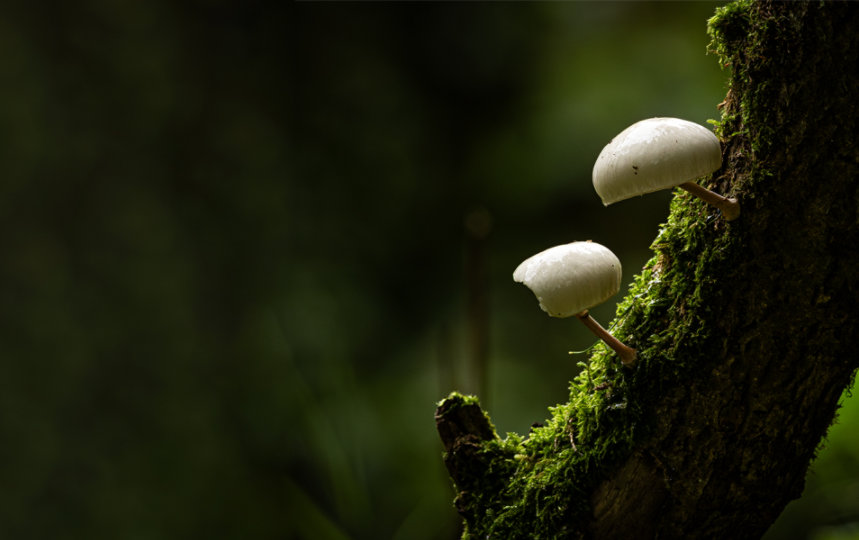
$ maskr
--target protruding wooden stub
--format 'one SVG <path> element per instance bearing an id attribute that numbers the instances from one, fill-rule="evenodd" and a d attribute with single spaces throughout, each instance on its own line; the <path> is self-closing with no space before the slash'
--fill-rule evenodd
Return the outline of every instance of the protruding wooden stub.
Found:
<path id="1" fill-rule="evenodd" d="M 456 445 L 458 440 L 470 435 L 468 438 L 476 438 L 476 442 L 490 440 L 495 438 L 495 431 L 480 406 L 475 402 L 467 402 L 464 396 L 454 394 L 442 402 L 438 407 L 435 414 L 437 428 L 446 452 L 450 452 Z"/>
<path id="2" fill-rule="evenodd" d="M 472 491 L 477 488 L 489 464 L 490 456 L 481 453 L 484 442 L 497 438 L 495 430 L 479 404 L 474 400 L 458 394 L 453 394 L 440 404 L 436 411 L 435 416 L 438 431 L 445 449 L 444 463 L 459 492 L 454 504 L 465 518 L 464 508 L 468 507 Z"/>

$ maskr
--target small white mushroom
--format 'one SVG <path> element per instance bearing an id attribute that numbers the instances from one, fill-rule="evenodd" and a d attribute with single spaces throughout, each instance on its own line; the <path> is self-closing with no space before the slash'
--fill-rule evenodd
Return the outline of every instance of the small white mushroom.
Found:
<path id="1" fill-rule="evenodd" d="M 636 351 L 617 340 L 589 315 L 588 309 L 600 304 L 618 292 L 621 280 L 621 264 L 617 257 L 607 248 L 599 244 L 587 241 L 555 246 L 524 260 L 513 273 L 513 280 L 527 286 L 536 296 L 542 310 L 553 317 L 563 318 L 575 315 L 598 337 L 619 354 L 624 365 L 631 366 L 635 363 Z"/>
<path id="2" fill-rule="evenodd" d="M 720 209 L 727 220 L 733 220 L 739 216 L 740 208 L 736 199 L 723 197 L 696 184 L 694 180 L 718 169 L 721 165 L 721 148 L 717 137 L 708 129 L 692 122 L 675 118 L 652 118 L 637 122 L 624 130 L 602 149 L 593 168 L 593 185 L 605 205 L 660 190 L 679 186 L 708 203 Z"/>

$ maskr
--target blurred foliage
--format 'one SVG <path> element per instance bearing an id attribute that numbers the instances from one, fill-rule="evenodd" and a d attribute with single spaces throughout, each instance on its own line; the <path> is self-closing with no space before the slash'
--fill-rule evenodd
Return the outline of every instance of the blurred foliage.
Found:
<path id="1" fill-rule="evenodd" d="M 716 116 L 727 79 L 706 49 L 705 23 L 715 3 L 590 3 L 418 4 L 151 2 L 134 4 L 89 0 L 69 5 L 6 4 L 0 14 L 2 196 L 0 200 L 0 288 L 5 302 L 0 333 L 0 418 L 3 491 L 0 536 L 11 538 L 427 538 L 455 538 L 459 527 L 432 420 L 433 403 L 454 388 L 486 395 L 499 430 L 524 432 L 565 396 L 576 365 L 566 351 L 586 348 L 592 340 L 576 325 L 544 317 L 530 293 L 509 278 L 518 261 L 553 244 L 590 238 L 612 247 L 624 262 L 626 281 L 640 268 L 667 209 L 668 192 L 604 209 L 590 188 L 590 170 L 598 150 L 627 124 L 648 116 L 677 115 L 701 123 Z M 837 470 L 838 484 L 808 484 L 821 494 L 856 490 L 856 443 L 834 435 L 818 471 Z M 475 371 L 468 343 L 476 333 L 488 334 L 488 367 Z M 856 510 L 796 515 L 826 523 L 859 519 Z M 480 232 L 468 242 L 464 220 L 481 215 Z M 485 309 L 468 311 L 469 298 L 481 298 Z M 606 323 L 614 306 L 593 310 Z M 469 263 L 478 279 L 464 278 Z"/>

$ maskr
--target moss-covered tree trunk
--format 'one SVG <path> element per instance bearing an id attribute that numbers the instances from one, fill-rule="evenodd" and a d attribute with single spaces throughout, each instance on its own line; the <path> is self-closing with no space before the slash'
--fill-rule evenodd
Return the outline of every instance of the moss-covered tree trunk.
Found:
<path id="1" fill-rule="evenodd" d="M 610 350 L 599 347 L 571 385 L 570 402 L 551 409 L 551 418 L 526 436 L 500 439 L 476 400 L 453 394 L 440 404 L 435 417 L 445 449 L 445 462 L 457 489 L 456 506 L 466 523 L 466 537 L 717 538 L 760 538 L 789 501 L 801 495 L 807 468 L 836 413 L 838 401 L 859 363 L 859 148 L 859 7 L 845 3 L 741 2 L 719 9 L 710 23 L 714 51 L 731 71 L 731 83 L 717 130 L 724 146 L 723 168 L 701 182 L 741 200 L 741 218 L 727 223 L 714 209 L 678 190 L 666 225 L 653 243 L 654 254 L 618 308 L 616 334 L 639 351 L 639 365 L 627 370 Z"/>

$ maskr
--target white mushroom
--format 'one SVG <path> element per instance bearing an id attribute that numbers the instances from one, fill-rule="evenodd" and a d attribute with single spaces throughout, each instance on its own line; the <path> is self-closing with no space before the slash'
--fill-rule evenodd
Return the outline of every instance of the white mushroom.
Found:
<path id="1" fill-rule="evenodd" d="M 603 302 L 618 292 L 621 280 L 621 264 L 615 255 L 604 246 L 591 242 L 575 242 L 552 247 L 527 259 L 518 266 L 513 274 L 514 281 L 523 283 L 535 294 L 542 309 L 551 316 L 562 318 L 575 315 L 598 337 L 618 353 L 624 365 L 629 366 L 634 364 L 636 356 L 635 350 L 625 345 L 612 336 L 589 315 L 588 309 Z"/>
<path id="2" fill-rule="evenodd" d="M 675 118 L 651 118 L 631 125 L 614 138 L 600 153 L 593 168 L 593 185 L 605 205 L 660 190 L 679 186 L 708 203 L 720 209 L 728 221 L 739 217 L 740 209 L 736 199 L 723 197 L 696 184 L 694 180 L 718 169 L 721 165 L 721 148 L 717 137 L 709 130 L 695 123 Z"/>

